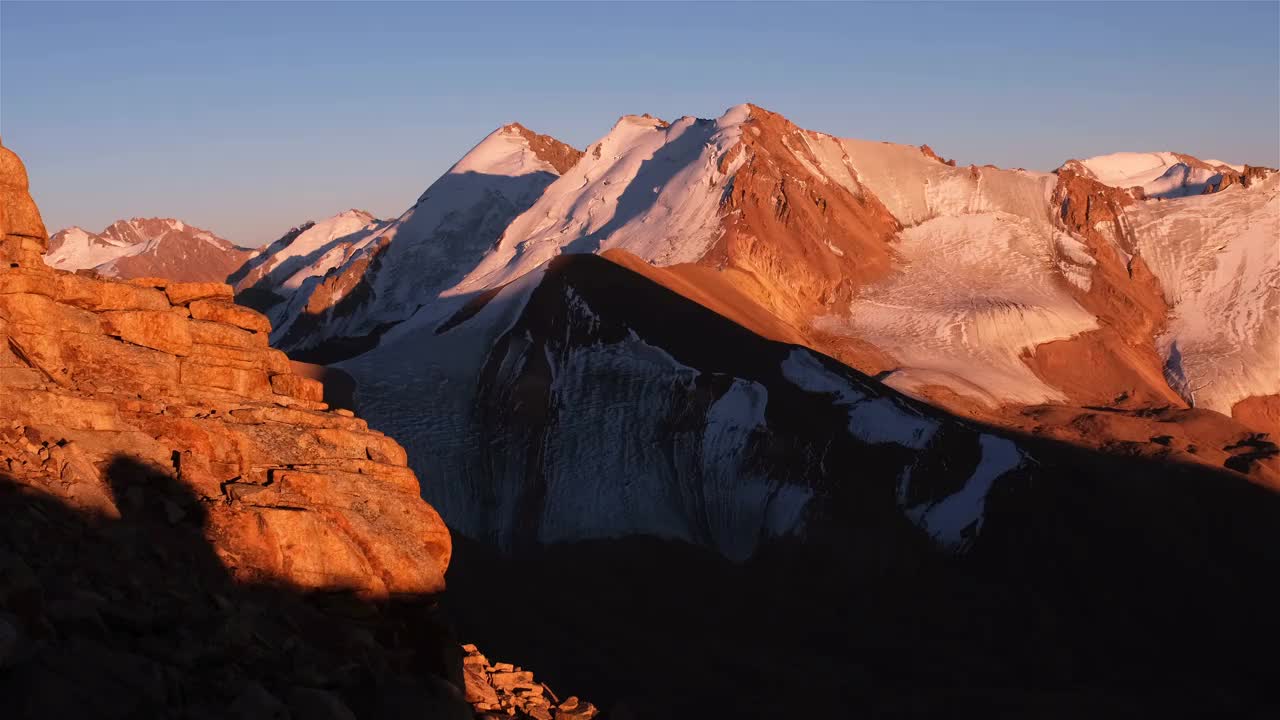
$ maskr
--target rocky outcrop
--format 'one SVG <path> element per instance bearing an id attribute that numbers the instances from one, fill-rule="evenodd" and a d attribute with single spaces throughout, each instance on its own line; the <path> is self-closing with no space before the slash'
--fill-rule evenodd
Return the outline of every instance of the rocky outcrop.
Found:
<path id="1" fill-rule="evenodd" d="M 42 219 L 29 191 L 26 169 L 19 157 L 9 149 L 0 146 L 0 260 L 7 264 L 38 264 L 41 256 L 47 247 L 48 239 Z"/>
<path id="2" fill-rule="evenodd" d="M 537 133 L 518 123 L 511 123 L 502 130 L 511 130 L 523 137 L 536 157 L 552 166 L 561 175 L 574 165 L 583 154 L 583 152 L 550 136 Z"/>
<path id="3" fill-rule="evenodd" d="M 448 534 L 438 516 L 418 499 L 418 483 L 396 441 L 368 428 L 364 421 L 328 410 L 320 383 L 294 374 L 286 355 L 267 346 L 268 323 L 262 315 L 231 302 L 229 287 L 148 279 L 126 285 L 31 266 L 0 271 L 0 366 L 6 370 L 0 381 L 10 399 L 0 411 L 0 421 L 20 423 L 29 435 L 84 457 L 91 467 L 100 467 L 123 454 L 176 477 L 202 502 L 209 502 L 209 537 L 238 576 L 256 580 L 275 580 L 305 587 L 345 587 L 377 594 L 440 591 L 449 554 Z M 94 474 L 45 489 L 65 499 L 102 496 L 106 478 Z M 114 516 L 118 510 L 99 502 L 80 508 Z"/>
<path id="4" fill-rule="evenodd" d="M 228 285 L 191 283 L 151 277 L 125 282 L 50 269 L 41 261 L 46 239 L 17 156 L 0 147 L 4 215 L 0 219 L 0 503 L 5 520 L 0 531 L 0 688 L 14 717 L 313 717 L 468 717 L 461 699 L 460 652 L 432 609 L 451 556 L 450 535 L 436 512 L 423 501 L 402 447 L 346 410 L 329 409 L 321 382 L 295 373 L 286 355 L 267 346 L 267 318 L 232 301 Z"/>
<path id="5" fill-rule="evenodd" d="M 928 144 L 920 145 L 920 150 L 922 154 L 943 164 L 954 167 L 956 163 L 954 159 L 950 160 L 946 160 L 935 152 Z"/>
<path id="6" fill-rule="evenodd" d="M 1093 263 L 1088 270 L 1090 280 L 1084 287 L 1071 283 L 1063 283 L 1081 305 L 1096 316 L 1100 329 L 1036 347 L 1026 358 L 1033 371 L 1050 384 L 1065 391 L 1075 404 L 1129 403 L 1186 405 L 1165 381 L 1154 338 L 1162 328 L 1169 310 L 1159 283 L 1139 253 L 1138 246 L 1123 209 L 1141 200 L 1131 191 L 1107 186 L 1082 173 L 1078 163 L 1070 163 L 1059 169 L 1050 205 L 1057 211 L 1059 225 L 1083 242 Z"/>
<path id="7" fill-rule="evenodd" d="M 532 673 L 512 664 L 500 662 L 492 663 L 471 643 L 461 646 L 466 655 L 463 660 L 466 700 L 475 708 L 477 720 L 499 720 L 503 718 L 515 718 L 519 720 L 590 720 L 598 715 L 598 710 L 590 703 L 573 696 L 561 700 L 544 684 L 535 681 Z"/>

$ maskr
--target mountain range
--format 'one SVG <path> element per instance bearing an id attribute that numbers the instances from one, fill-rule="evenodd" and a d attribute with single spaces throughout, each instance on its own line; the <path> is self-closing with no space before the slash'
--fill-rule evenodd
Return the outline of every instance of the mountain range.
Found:
<path id="1" fill-rule="evenodd" d="M 626 117 L 584 153 L 514 124 L 495 131 L 438 180 L 400 217 L 384 223 L 352 210 L 273 243 L 232 278 L 241 293 L 269 293 L 278 347 L 303 355 L 337 358 L 406 319 L 437 326 L 472 298 L 501 288 L 561 254 L 598 253 L 679 291 L 769 338 L 807 345 L 920 398 L 976 414 L 1002 406 L 1057 402 L 1107 404 L 1119 397 L 1193 405 L 1253 419 L 1280 389 L 1280 360 L 1267 350 L 1277 341 L 1276 253 L 1270 239 L 1277 222 L 1277 187 L 1271 172 L 1173 153 L 1124 153 L 1066 162 L 1055 174 L 946 164 L 928 148 L 842 139 L 800 129 L 776 114 L 742 105 L 715 120 Z M 1077 375 L 1084 354 L 1097 369 Z M 1233 318 L 1212 328 L 1219 311 Z"/>
<path id="2" fill-rule="evenodd" d="M 514 123 L 494 130 L 393 220 L 354 210 L 296 228 L 252 255 L 224 247 L 237 301 L 268 316 L 272 346 L 350 380 L 360 415 L 403 445 L 426 498 L 459 539 L 450 579 L 462 623 L 641 717 L 661 717 L 664 706 L 627 683 L 624 672 L 644 674 L 658 698 L 688 697 L 690 715 L 787 716 L 787 700 L 808 691 L 806 705 L 898 711 L 915 682 L 933 689 L 921 707 L 993 708 L 981 688 L 1028 687 L 1011 708 L 1039 712 L 1052 705 L 1054 687 L 1086 684 L 1112 709 L 1138 687 L 1199 683 L 1186 702 L 1210 707 L 1223 696 L 1251 703 L 1266 681 L 1248 658 L 1280 635 L 1268 612 L 1280 481 L 1280 172 L 1165 151 L 1066 160 L 1054 173 L 954 164 L 927 147 L 840 138 L 805 129 L 764 108 L 740 104 L 716 119 L 627 116 L 583 151 Z M 167 219 L 131 234 L 60 231 L 49 245 L 48 264 L 116 275 L 165 275 L 165 259 L 135 271 L 128 262 L 177 234 L 214 249 L 216 237 Z M 565 633 L 498 620 L 504 577 L 542 584 L 518 589 Z M 825 634 L 834 658 L 789 667 L 776 650 Z M 716 671 L 671 659 L 668 644 L 699 641 Z M 746 628 L 769 641 L 726 640 Z M 635 618 L 636 631 L 618 631 L 617 617 Z M 875 623 L 848 623 L 852 608 Z M 713 696 L 727 704 L 692 712 Z M 694 610 L 672 598 L 699 597 Z"/>

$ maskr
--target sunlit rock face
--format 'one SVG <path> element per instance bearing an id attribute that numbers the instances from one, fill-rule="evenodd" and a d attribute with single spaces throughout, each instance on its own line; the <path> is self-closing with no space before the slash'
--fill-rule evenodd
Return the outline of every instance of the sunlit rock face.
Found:
<path id="1" fill-rule="evenodd" d="M 460 650 L 431 610 L 451 557 L 451 537 L 436 511 L 426 504 L 402 446 L 345 410 L 330 410 L 322 383 L 299 374 L 284 353 L 268 346 L 269 319 L 234 302 L 230 286 L 217 282 L 189 282 L 153 277 L 126 282 L 49 268 L 41 257 L 47 241 L 17 156 L 0 147 L 0 255 L 0 502 L 5 520 L 0 543 L 0 679 L 12 717 L 135 717 L 245 715 L 350 717 L 355 707 L 365 717 L 470 715 L 461 695 Z M 369 692 L 370 677 L 376 685 L 399 682 L 394 698 Z M 352 657 L 361 657 L 361 676 L 349 672 Z"/>

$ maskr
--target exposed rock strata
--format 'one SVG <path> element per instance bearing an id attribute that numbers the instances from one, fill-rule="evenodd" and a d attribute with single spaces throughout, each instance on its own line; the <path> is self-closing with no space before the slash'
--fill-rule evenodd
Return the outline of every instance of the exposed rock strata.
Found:
<path id="1" fill-rule="evenodd" d="M 439 592 L 449 554 L 448 534 L 438 516 L 418 499 L 418 484 L 399 445 L 358 419 L 329 412 L 319 382 L 295 375 L 285 354 L 266 346 L 269 325 L 260 314 L 216 296 L 230 291 L 150 279 L 139 284 L 116 283 L 33 267 L 0 270 L 0 365 L 8 401 L 0 411 L 0 421 L 18 422 L 52 445 L 77 448 L 93 466 L 101 466 L 122 453 L 173 475 L 210 506 L 208 534 L 230 567 L 249 580 L 273 579 L 305 587 L 339 586 L 378 594 Z M 60 486 L 47 489 L 67 499 L 81 490 Z M 114 508 L 101 503 L 80 508 L 113 515 Z M 104 488 L 102 477 L 81 480 Z"/>
<path id="2" fill-rule="evenodd" d="M 0 423 L 0 496 L 5 522 L 0 530 L 0 686 L 13 717 L 287 717 L 470 717 L 461 697 L 460 653 L 432 609 L 452 553 L 449 532 L 422 498 L 402 446 L 344 410 L 329 410 L 321 382 L 295 373 L 287 357 L 266 344 L 270 326 L 262 315 L 233 303 L 229 286 L 149 278 L 124 283 L 50 269 L 41 261 L 46 239 L 17 156 L 0 147 Z"/>

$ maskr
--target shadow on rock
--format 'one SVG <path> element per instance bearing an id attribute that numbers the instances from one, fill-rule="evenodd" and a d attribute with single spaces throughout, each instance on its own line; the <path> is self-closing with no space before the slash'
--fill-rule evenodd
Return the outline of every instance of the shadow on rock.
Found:
<path id="1" fill-rule="evenodd" d="M 306 592 L 289 587 L 235 583 L 205 537 L 207 506 L 172 477 L 126 457 L 116 457 L 105 470 L 120 517 L 78 511 L 10 474 L 0 473 L 0 659 L 0 687 L 7 717 L 24 718 L 468 718 L 472 716 L 461 695 L 461 650 L 439 617 L 434 597 L 371 600 L 346 592 Z"/>

